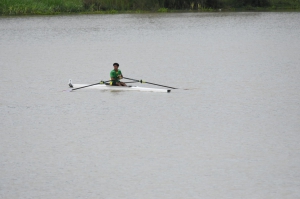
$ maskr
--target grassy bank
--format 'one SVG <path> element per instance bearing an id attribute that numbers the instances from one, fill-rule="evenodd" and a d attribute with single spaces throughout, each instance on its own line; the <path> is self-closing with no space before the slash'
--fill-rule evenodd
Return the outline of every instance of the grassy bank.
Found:
<path id="1" fill-rule="evenodd" d="M 221 9 L 224 11 L 229 11 L 254 10 L 258 11 L 273 10 L 300 10 L 300 0 L 0 0 L 0 15 L 12 15 L 35 14 L 47 14 L 70 13 L 110 13 L 112 14 L 122 12 L 134 13 L 151 12 L 167 12 L 177 10 L 188 11 L 213 11 Z"/>
<path id="2" fill-rule="evenodd" d="M 52 14 L 64 12 L 79 12 L 84 10 L 82 0 L 0 0 L 0 14 L 5 15 L 11 15 L 32 14 Z"/>

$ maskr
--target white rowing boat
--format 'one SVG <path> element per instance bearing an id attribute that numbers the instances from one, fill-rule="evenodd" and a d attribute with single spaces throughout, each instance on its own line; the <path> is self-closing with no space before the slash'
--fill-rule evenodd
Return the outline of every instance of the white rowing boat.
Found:
<path id="1" fill-rule="evenodd" d="M 87 89 L 107 90 L 120 91 L 134 91 L 151 92 L 166 92 L 168 93 L 172 91 L 168 89 L 151 88 L 134 86 L 112 86 L 104 84 L 99 84 L 91 86 L 88 85 L 90 84 L 72 84 L 72 82 L 70 79 L 69 83 L 69 87 L 73 88 L 72 89 L 72 90 L 76 90 L 76 88 L 87 87 L 86 88 Z"/>

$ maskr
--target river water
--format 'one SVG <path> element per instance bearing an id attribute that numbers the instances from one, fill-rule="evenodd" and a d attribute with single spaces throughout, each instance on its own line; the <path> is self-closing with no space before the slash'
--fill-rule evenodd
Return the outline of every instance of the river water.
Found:
<path id="1" fill-rule="evenodd" d="M 166 199 L 195 198 L 215 199 L 224 198 L 264 198 L 293 199 L 300 197 L 300 13 L 218 13 L 137 14 L 0 17 L 0 150 L 0 199 L 54 198 L 69 199 L 80 198 L 110 199 L 125 198 L 162 198 Z M 124 76 L 182 88 L 194 88 L 190 90 L 177 89 L 169 93 L 154 93 L 130 91 L 124 92 L 100 91 L 84 89 L 73 92 L 65 92 L 69 78 L 75 83 L 94 83 L 108 79 L 114 62 L 119 62 Z"/>

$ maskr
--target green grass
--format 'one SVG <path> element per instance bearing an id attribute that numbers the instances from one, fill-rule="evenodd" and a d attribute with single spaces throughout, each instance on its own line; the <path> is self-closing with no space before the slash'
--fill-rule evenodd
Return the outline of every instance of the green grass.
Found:
<path id="1" fill-rule="evenodd" d="M 5 15 L 12 15 L 33 14 L 49 14 L 73 12 L 78 12 L 83 10 L 83 5 L 81 0 L 0 0 L 0 14 Z"/>
<path id="2" fill-rule="evenodd" d="M 160 8 L 156 11 L 161 12 L 168 12 L 168 8 Z"/>
<path id="3" fill-rule="evenodd" d="M 106 14 L 129 13 L 161 12 L 188 11 L 194 11 L 205 12 L 218 11 L 220 8 L 223 11 L 267 11 L 296 10 L 300 11 L 300 0 L 257 0 L 253 1 L 247 0 L 0 0 L 0 15 L 16 15 L 39 14 L 48 14 L 71 13 L 85 13 Z"/>

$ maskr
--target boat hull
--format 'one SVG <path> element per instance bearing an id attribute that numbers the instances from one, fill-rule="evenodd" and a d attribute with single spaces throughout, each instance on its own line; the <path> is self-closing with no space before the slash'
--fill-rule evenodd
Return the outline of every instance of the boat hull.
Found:
<path id="1" fill-rule="evenodd" d="M 134 86 L 130 87 L 120 86 L 114 86 L 100 84 L 98 85 L 94 85 L 89 87 L 83 88 L 85 89 L 89 89 L 104 90 L 121 91 L 133 91 L 150 92 L 160 92 L 167 93 L 171 92 L 171 90 L 155 88 L 150 88 Z M 72 88 L 75 89 L 81 87 L 87 86 L 90 84 L 69 84 L 70 87 L 73 86 Z"/>

